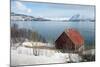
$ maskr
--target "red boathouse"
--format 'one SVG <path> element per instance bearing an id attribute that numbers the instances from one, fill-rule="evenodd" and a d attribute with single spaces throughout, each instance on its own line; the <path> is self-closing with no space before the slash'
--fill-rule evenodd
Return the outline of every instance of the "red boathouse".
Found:
<path id="1" fill-rule="evenodd" d="M 73 52 L 79 51 L 79 47 L 80 49 L 84 44 L 84 38 L 82 36 L 77 30 L 73 29 L 67 29 L 69 30 L 65 30 L 58 38 L 55 42 L 55 46 L 57 49 L 61 49 L 65 51 L 63 52 L 70 51 L 75 51 Z"/>

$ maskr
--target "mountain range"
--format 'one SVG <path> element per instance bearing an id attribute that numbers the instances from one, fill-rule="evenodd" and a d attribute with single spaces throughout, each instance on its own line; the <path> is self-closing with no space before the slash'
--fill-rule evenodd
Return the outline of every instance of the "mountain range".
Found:
<path id="1" fill-rule="evenodd" d="M 96 20 L 93 18 L 89 18 L 82 16 L 78 14 L 74 15 L 70 18 L 55 18 L 57 19 L 53 18 L 54 19 L 49 18 L 39 17 L 30 16 L 22 14 L 17 14 L 13 12 L 11 12 L 11 20 L 14 21 L 64 21 L 62 22 L 70 21 L 74 21 L 72 22 L 76 21 L 74 22 L 79 21 L 87 21 L 94 22 Z"/>

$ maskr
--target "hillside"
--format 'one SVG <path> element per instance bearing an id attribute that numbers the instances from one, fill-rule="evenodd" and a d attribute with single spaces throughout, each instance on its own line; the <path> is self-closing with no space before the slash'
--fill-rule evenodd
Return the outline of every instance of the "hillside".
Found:
<path id="1" fill-rule="evenodd" d="M 40 17 L 35 17 L 22 14 L 18 14 L 11 12 L 11 21 L 49 21 L 51 20 Z"/>

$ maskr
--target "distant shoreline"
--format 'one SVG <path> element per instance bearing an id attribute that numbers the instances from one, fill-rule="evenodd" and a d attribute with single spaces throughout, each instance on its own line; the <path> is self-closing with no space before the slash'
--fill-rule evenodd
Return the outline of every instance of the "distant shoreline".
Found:
<path id="1" fill-rule="evenodd" d="M 84 19 L 77 18 L 71 19 L 67 20 L 69 19 L 57 20 L 53 19 L 55 20 L 49 19 L 48 19 L 41 17 L 35 17 L 22 14 L 17 14 L 13 12 L 11 12 L 11 21 L 56 21 L 67 22 L 71 22 L 69 21 L 73 22 L 77 22 L 86 21 L 95 22 L 95 19 L 91 19 L 89 18 L 85 19 L 83 18 Z M 74 17 L 73 15 L 72 17 Z M 76 16 L 76 15 L 75 14 L 75 16 Z"/>

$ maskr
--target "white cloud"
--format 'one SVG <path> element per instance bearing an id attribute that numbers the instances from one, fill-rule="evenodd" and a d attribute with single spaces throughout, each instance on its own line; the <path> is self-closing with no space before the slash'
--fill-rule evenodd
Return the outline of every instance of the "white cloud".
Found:
<path id="1" fill-rule="evenodd" d="M 30 13 L 33 11 L 30 9 L 28 9 L 27 12 Z"/>
<path id="2" fill-rule="evenodd" d="M 20 2 L 18 1 L 16 1 L 16 5 L 15 5 L 17 10 L 25 13 L 32 13 L 32 10 Z"/>

